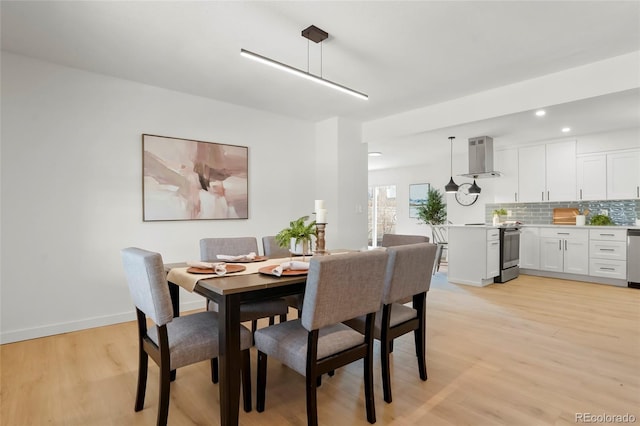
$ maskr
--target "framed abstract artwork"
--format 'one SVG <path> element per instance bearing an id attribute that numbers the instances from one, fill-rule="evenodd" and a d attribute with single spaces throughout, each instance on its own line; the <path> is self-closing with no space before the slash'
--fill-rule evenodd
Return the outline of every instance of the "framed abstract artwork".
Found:
<path id="1" fill-rule="evenodd" d="M 425 183 L 421 184 L 410 184 L 409 189 L 409 218 L 417 218 L 417 208 L 422 204 L 426 203 L 428 196 L 428 192 L 430 187 L 430 183 Z"/>
<path id="2" fill-rule="evenodd" d="M 143 221 L 207 220 L 216 219 L 248 219 L 248 147 L 146 134 L 142 134 L 143 158 Z"/>

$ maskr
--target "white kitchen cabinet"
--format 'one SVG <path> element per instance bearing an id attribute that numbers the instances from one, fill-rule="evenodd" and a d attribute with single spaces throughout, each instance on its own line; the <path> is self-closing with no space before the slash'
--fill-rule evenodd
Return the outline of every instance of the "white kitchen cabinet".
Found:
<path id="1" fill-rule="evenodd" d="M 640 150 L 636 151 L 631 151 L 607 154 L 607 199 L 621 199 L 640 198 Z"/>
<path id="2" fill-rule="evenodd" d="M 546 190 L 545 165 L 545 145 L 538 145 L 537 146 L 525 147 L 518 149 L 518 194 L 519 202 L 538 202 L 545 201 L 544 195 Z"/>
<path id="3" fill-rule="evenodd" d="M 554 143 L 545 145 L 546 149 L 546 195 L 545 201 L 569 201 L 576 200 L 576 141 L 569 141 L 567 142 Z"/>
<path id="4" fill-rule="evenodd" d="M 518 197 L 520 202 L 561 201 L 571 201 L 576 199 L 576 141 L 568 141 L 520 148 L 518 154 Z"/>
<path id="5" fill-rule="evenodd" d="M 448 281 L 455 283 L 477 286 L 485 286 L 493 283 L 494 277 L 499 275 L 499 229 L 485 226 L 449 226 L 448 231 Z"/>
<path id="6" fill-rule="evenodd" d="M 589 233 L 587 229 L 547 228 L 542 228 L 540 234 L 540 270 L 585 275 L 589 274 Z"/>
<path id="7" fill-rule="evenodd" d="M 626 280 L 627 252 L 627 234 L 626 229 L 619 230 L 617 229 L 590 229 L 590 252 L 589 275 L 597 277 L 609 278 L 621 280 Z"/>
<path id="8" fill-rule="evenodd" d="M 588 155 L 577 157 L 577 182 L 578 200 L 603 200 L 607 198 L 607 154 L 598 154 L 594 155 Z"/>
<path id="9" fill-rule="evenodd" d="M 494 202 L 499 203 L 507 203 L 518 202 L 518 148 L 495 151 L 495 169 L 501 173 L 501 177 L 495 180 L 494 193 Z"/>
<path id="10" fill-rule="evenodd" d="M 491 240 L 487 242 L 486 261 L 486 271 L 484 279 L 492 279 L 500 274 L 500 243 L 499 238 L 495 240 Z"/>
<path id="11" fill-rule="evenodd" d="M 540 229 L 536 227 L 521 227 L 520 244 L 520 268 L 537 270 L 540 269 L 540 237 L 539 235 Z"/>

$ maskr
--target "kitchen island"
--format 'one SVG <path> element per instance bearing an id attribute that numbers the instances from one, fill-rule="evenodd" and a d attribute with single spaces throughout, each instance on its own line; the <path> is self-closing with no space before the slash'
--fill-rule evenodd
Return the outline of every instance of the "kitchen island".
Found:
<path id="1" fill-rule="evenodd" d="M 448 230 L 448 281 L 455 283 L 477 286 L 486 286 L 494 282 L 494 277 L 499 276 L 499 261 L 500 251 L 499 228 L 491 225 L 449 225 Z"/>

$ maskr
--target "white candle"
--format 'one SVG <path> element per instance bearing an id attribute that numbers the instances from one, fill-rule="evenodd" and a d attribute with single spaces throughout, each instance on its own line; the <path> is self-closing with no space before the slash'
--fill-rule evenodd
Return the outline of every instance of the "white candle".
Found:
<path id="1" fill-rule="evenodd" d="M 316 212 L 316 223 L 320 223 L 322 224 L 327 223 L 327 210 L 325 209 L 317 209 Z"/>
<path id="2" fill-rule="evenodd" d="M 320 209 L 324 209 L 324 200 L 315 200 L 314 211 L 315 212 L 317 213 Z"/>

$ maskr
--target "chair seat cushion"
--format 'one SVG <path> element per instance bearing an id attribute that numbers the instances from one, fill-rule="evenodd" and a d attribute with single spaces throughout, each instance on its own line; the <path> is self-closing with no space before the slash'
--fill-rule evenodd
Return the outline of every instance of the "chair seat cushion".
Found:
<path id="1" fill-rule="evenodd" d="M 255 332 L 255 345 L 258 350 L 281 361 L 281 362 L 304 376 L 306 372 L 306 367 L 308 332 L 301 324 L 301 320 L 297 319 L 260 329 Z M 364 343 L 364 336 L 358 332 L 342 324 L 336 324 L 320 329 L 318 343 L 318 360 L 322 359 Z"/>
<path id="2" fill-rule="evenodd" d="M 171 370 L 176 369 L 186 365 L 218 357 L 219 353 L 218 336 L 218 313 L 208 311 L 177 317 L 167 324 Z M 240 330 L 241 349 L 247 349 L 251 347 L 251 332 L 245 327 L 241 325 Z M 158 345 L 157 327 L 153 326 L 148 329 L 147 334 L 152 341 Z"/>
<path id="3" fill-rule="evenodd" d="M 417 311 L 411 307 L 398 303 L 394 303 L 391 308 L 390 327 L 393 327 L 412 319 L 417 318 Z M 361 333 L 365 333 L 365 325 L 366 319 L 365 315 L 360 317 L 344 322 L 354 329 L 359 331 Z M 374 329 L 374 338 L 380 340 L 381 332 L 382 310 L 376 313 Z"/>
<path id="4" fill-rule="evenodd" d="M 242 303 L 240 306 L 240 321 L 242 322 L 251 321 L 273 316 L 286 315 L 288 314 L 288 303 L 283 299 L 274 299 L 265 301 Z M 209 301 L 209 310 L 218 312 L 218 306 L 214 301 Z"/>

